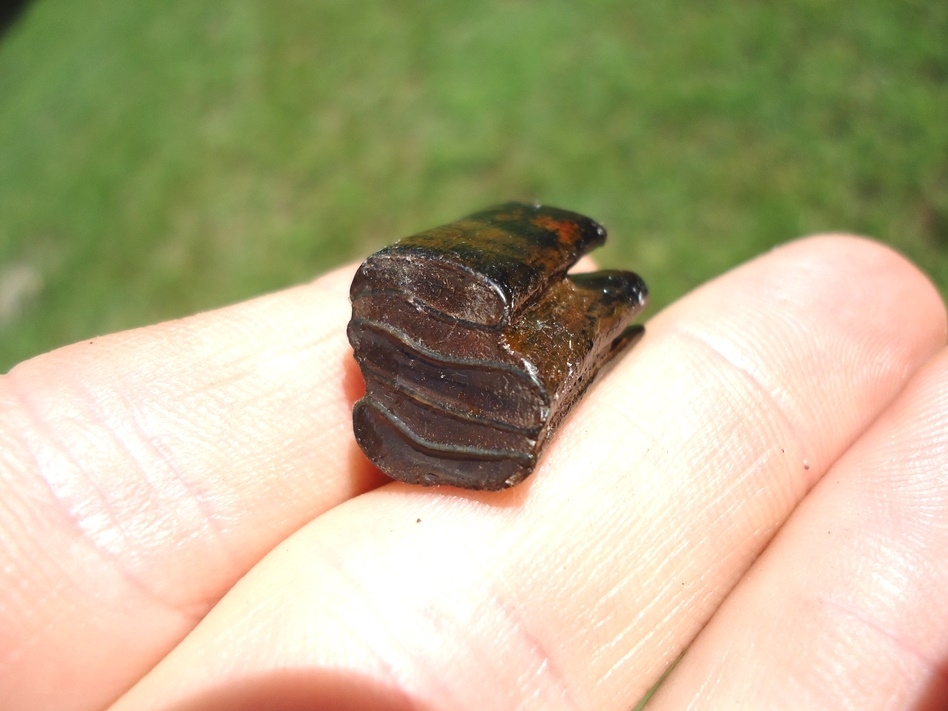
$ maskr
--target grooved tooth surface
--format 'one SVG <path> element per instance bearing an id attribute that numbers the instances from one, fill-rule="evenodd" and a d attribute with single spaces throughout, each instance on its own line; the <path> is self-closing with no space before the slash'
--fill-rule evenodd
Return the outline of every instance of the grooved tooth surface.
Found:
<path id="1" fill-rule="evenodd" d="M 353 409 L 354 434 L 361 448 L 376 465 L 393 478 L 422 485 L 448 484 L 475 489 L 502 489 L 520 482 L 531 473 L 547 439 L 605 362 L 633 340 L 623 334 L 646 301 L 645 283 L 632 272 L 609 271 L 571 277 L 565 272 L 582 254 L 605 240 L 605 230 L 591 219 L 555 208 L 510 203 L 407 238 L 370 256 L 358 270 L 350 291 L 354 313 L 347 332 L 366 382 L 366 395 Z"/>

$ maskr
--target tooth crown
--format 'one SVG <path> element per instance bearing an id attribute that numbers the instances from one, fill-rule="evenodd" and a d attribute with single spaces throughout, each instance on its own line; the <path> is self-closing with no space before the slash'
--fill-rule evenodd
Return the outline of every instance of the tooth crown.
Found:
<path id="1" fill-rule="evenodd" d="M 584 253 L 604 242 L 607 233 L 597 222 L 572 212 L 544 206 L 508 203 L 406 238 L 371 255 L 359 269 L 351 285 L 352 316 L 347 332 L 366 382 L 366 395 L 353 406 L 354 435 L 363 451 L 384 472 L 395 479 L 422 485 L 449 484 L 466 488 L 496 490 L 515 485 L 531 473 L 550 434 L 587 387 L 600 367 L 642 332 L 640 327 L 628 327 L 647 300 L 646 284 L 632 272 L 606 271 L 574 276 L 565 273 Z"/>

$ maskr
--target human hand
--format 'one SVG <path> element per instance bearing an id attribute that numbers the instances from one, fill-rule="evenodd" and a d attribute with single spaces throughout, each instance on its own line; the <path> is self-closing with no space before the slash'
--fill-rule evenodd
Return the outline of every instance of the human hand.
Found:
<path id="1" fill-rule="evenodd" d="M 361 383 L 345 337 L 349 268 L 308 285 L 194 317 L 79 343 L 23 363 L 0 379 L 0 700 L 3 709 L 229 709 L 629 709 L 687 649 L 650 704 L 650 708 L 933 708 L 948 697 L 948 362 L 945 308 L 932 285 L 905 260 L 878 244 L 847 237 L 823 237 L 785 245 L 697 290 L 649 321 L 646 337 L 597 381 L 561 427 L 530 480 L 510 490 L 494 493 L 390 484 L 361 456 L 352 438 L 350 412 Z"/>

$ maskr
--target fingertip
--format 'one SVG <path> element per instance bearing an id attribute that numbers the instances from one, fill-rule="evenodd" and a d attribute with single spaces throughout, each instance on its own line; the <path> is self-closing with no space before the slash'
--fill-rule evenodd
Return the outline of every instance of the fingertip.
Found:
<path id="1" fill-rule="evenodd" d="M 774 249 L 770 254 L 784 255 L 800 262 L 801 266 L 837 274 L 836 282 L 853 290 L 876 291 L 879 300 L 896 298 L 904 300 L 906 315 L 922 320 L 929 325 L 934 333 L 940 333 L 942 344 L 948 339 L 948 312 L 944 301 L 936 285 L 924 269 L 894 247 L 876 239 L 855 233 L 839 232 L 816 233 L 787 243 Z"/>

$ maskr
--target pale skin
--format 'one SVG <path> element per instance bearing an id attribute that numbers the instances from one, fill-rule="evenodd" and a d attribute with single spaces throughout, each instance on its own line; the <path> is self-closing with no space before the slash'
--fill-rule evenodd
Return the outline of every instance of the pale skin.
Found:
<path id="1" fill-rule="evenodd" d="M 529 481 L 499 494 L 392 484 L 361 456 L 352 438 L 350 411 L 362 385 L 345 337 L 351 266 L 300 287 L 194 317 L 82 342 L 27 361 L 0 378 L 0 705 L 5 709 L 425 709 L 631 709 L 679 657 L 648 709 L 937 709 L 948 700 L 948 379 L 945 305 L 921 271 L 882 245 L 852 237 L 826 236 L 790 243 L 710 282 L 649 320 L 646 337 L 602 376 L 565 422 Z"/>

